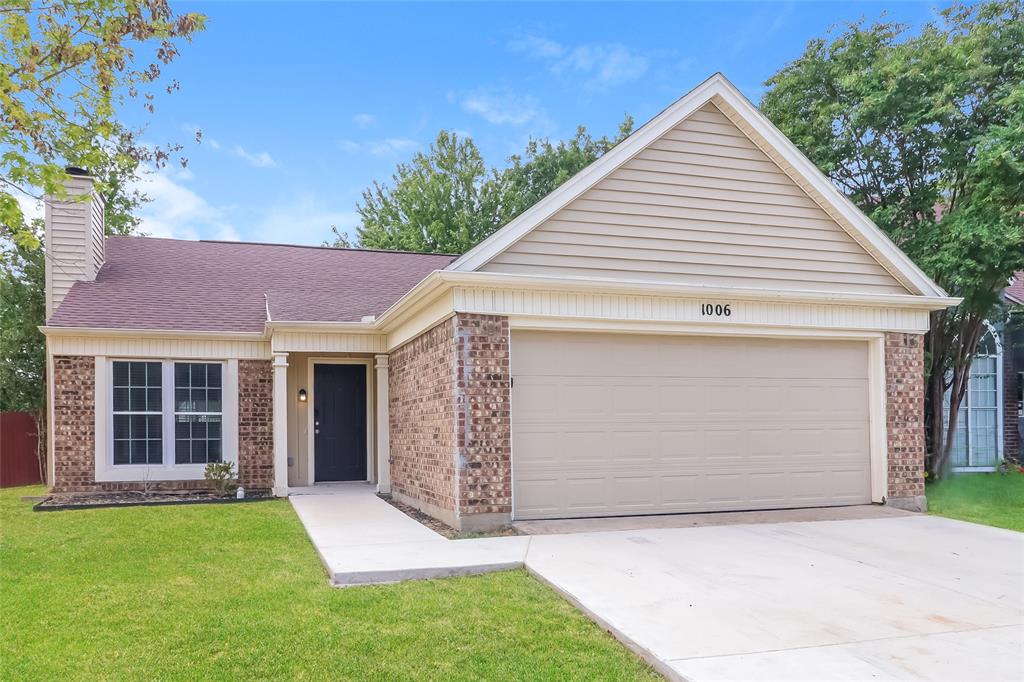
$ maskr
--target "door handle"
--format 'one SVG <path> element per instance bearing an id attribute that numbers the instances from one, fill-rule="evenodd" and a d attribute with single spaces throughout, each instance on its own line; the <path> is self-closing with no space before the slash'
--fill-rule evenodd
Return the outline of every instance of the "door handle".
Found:
<path id="1" fill-rule="evenodd" d="M 319 429 L 315 429 L 314 432 L 315 434 L 319 434 Z"/>

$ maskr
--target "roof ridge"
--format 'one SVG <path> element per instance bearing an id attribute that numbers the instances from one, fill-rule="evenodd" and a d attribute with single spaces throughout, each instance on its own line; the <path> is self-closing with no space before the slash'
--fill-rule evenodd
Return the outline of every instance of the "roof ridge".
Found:
<path id="1" fill-rule="evenodd" d="M 145 235 L 108 235 L 107 238 L 125 238 L 194 243 L 236 244 L 240 245 L 263 246 L 312 249 L 323 250 L 397 254 L 419 256 L 429 256 L 457 258 L 460 254 L 435 252 L 424 252 L 390 249 L 377 249 L 350 247 L 339 247 L 324 245 L 292 244 L 273 242 L 246 241 L 242 240 L 186 239 L 167 237 L 157 237 Z"/>

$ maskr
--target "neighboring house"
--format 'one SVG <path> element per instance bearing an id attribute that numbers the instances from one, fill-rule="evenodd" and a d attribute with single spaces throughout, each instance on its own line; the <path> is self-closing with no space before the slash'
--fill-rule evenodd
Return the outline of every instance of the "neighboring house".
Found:
<path id="1" fill-rule="evenodd" d="M 138 488 L 142 481 L 173 487 L 200 486 L 206 461 L 233 461 L 246 488 L 272 488 L 277 495 L 325 481 L 362 480 L 460 529 L 483 529 L 518 519 L 800 507 L 884 502 L 915 508 L 924 504 L 923 343 L 931 311 L 957 303 L 924 275 L 720 74 L 694 89 L 531 209 L 461 257 L 360 250 L 102 236 L 101 207 L 94 193 L 83 203 L 49 201 L 47 213 L 50 407 L 50 481 L 61 492 Z M 73 192 L 90 194 L 90 180 L 73 178 Z"/>
<path id="2" fill-rule="evenodd" d="M 1024 383 L 1024 272 L 1017 272 L 1002 293 L 1003 307 L 1000 318 L 986 322 L 987 331 L 979 342 L 970 370 L 969 384 L 959 411 L 951 455 L 953 470 L 963 472 L 994 470 L 1001 460 L 1020 461 L 1020 445 L 1024 431 L 1024 417 L 1022 413 L 1022 387 Z"/>

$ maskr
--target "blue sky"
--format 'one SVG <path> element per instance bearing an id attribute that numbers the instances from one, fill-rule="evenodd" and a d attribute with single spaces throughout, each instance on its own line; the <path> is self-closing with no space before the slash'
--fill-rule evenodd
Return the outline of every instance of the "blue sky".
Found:
<path id="1" fill-rule="evenodd" d="M 396 164 L 426 148 L 442 127 L 473 136 L 489 165 L 500 165 L 531 137 L 569 137 L 580 123 L 596 135 L 612 133 L 627 111 L 641 124 L 715 71 L 722 71 L 756 103 L 764 78 L 800 54 L 806 42 L 835 24 L 887 12 L 890 18 L 917 26 L 935 16 L 932 3 L 675 3 L 522 4 L 176 3 L 176 9 L 201 11 L 209 17 L 207 26 L 166 72 L 181 82 L 181 91 L 159 100 L 156 115 L 143 115 L 135 104 L 124 112 L 130 122 L 147 124 L 146 140 L 184 142 L 188 169 L 169 168 L 148 177 L 143 188 L 155 200 L 142 210 L 143 231 L 155 236 L 318 244 L 330 237 L 331 224 L 351 233 L 359 222 L 355 209 L 361 190 L 375 179 L 388 181 Z M 203 144 L 195 144 L 193 129 L 203 130 Z"/>

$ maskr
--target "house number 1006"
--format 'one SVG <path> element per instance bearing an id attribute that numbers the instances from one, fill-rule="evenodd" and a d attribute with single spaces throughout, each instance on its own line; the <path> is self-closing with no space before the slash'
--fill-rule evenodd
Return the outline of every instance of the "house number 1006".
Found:
<path id="1" fill-rule="evenodd" d="M 701 304 L 701 316 L 724 316 L 726 317 L 731 316 L 731 309 L 729 304 L 705 304 Z"/>

